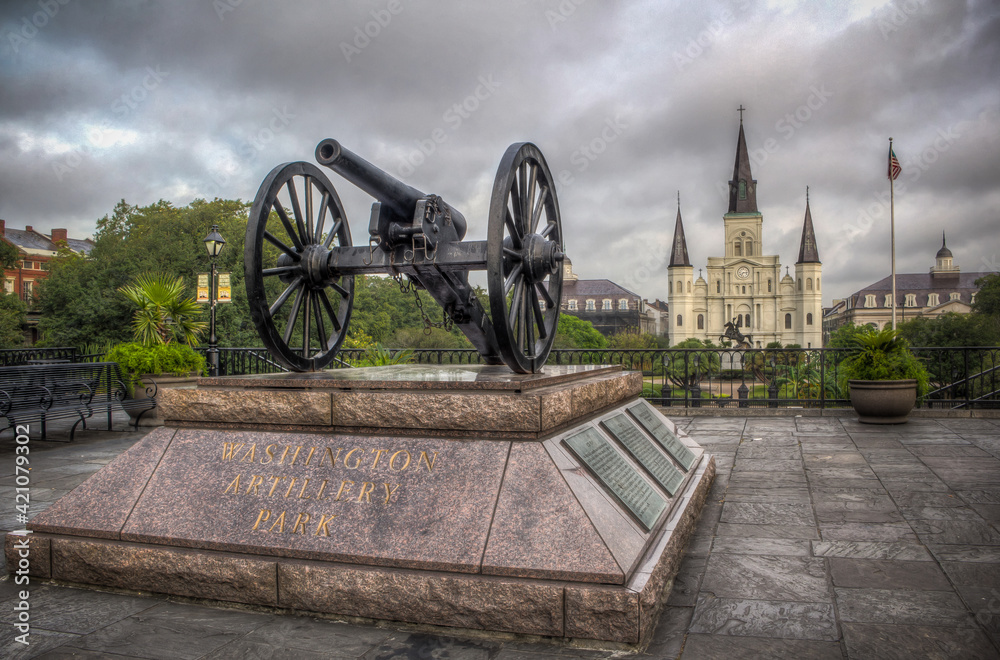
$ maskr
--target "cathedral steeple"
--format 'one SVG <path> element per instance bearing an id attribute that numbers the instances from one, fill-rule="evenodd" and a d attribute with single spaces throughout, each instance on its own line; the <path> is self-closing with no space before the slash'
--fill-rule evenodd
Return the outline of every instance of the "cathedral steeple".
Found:
<path id="1" fill-rule="evenodd" d="M 669 265 L 668 267 L 682 266 L 691 267 L 683 227 L 680 209 L 679 191 L 678 190 L 677 205 L 677 214 L 675 224 L 673 244 Z"/>
<path id="2" fill-rule="evenodd" d="M 749 154 L 746 144 L 742 118 L 745 108 L 741 105 L 738 109 L 740 113 L 740 124 L 733 178 L 730 182 L 730 194 L 729 213 L 758 213 L 756 198 L 756 182 L 752 177 Z"/>
<path id="3" fill-rule="evenodd" d="M 799 254 L 796 264 L 805 263 L 820 263 L 809 203 L 808 186 L 806 189 L 806 207 Z"/>

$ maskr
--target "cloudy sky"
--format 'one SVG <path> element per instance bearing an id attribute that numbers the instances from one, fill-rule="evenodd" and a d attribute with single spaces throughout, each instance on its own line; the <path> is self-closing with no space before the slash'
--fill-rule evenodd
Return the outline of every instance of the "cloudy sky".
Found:
<path id="1" fill-rule="evenodd" d="M 765 229 L 764 250 L 791 266 L 797 256 L 807 184 L 824 272 L 825 304 L 889 273 L 887 148 L 890 135 L 904 171 L 895 188 L 898 272 L 927 272 L 944 230 L 963 272 L 1000 271 L 1000 4 L 992 0 L 736 0 L 696 3 L 659 0 L 433 0 L 316 1 L 204 0 L 197 2 L 38 0 L 3 3 L 0 12 L 0 215 L 9 227 L 68 228 L 74 237 L 87 237 L 120 198 L 143 206 L 162 198 L 183 206 L 198 197 L 252 198 L 269 169 L 284 161 L 312 160 L 316 143 L 329 136 L 423 191 L 440 194 L 469 219 L 468 239 L 485 239 L 489 197 L 498 162 L 509 143 L 528 140 L 539 145 L 555 175 L 568 251 L 581 278 L 610 278 L 650 298 L 666 298 L 665 275 L 679 189 L 691 261 L 697 268 L 722 251 L 722 217 L 727 207 L 741 103 Z M 364 236 L 371 199 L 330 173 L 345 203 L 355 237 Z"/>

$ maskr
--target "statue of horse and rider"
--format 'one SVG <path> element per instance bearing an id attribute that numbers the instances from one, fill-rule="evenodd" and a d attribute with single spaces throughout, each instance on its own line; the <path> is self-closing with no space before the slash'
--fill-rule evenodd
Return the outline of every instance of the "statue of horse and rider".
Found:
<path id="1" fill-rule="evenodd" d="M 725 334 L 720 336 L 720 343 L 725 343 L 727 340 L 735 342 L 738 348 L 752 348 L 752 335 L 748 334 L 744 335 L 741 331 L 736 319 L 725 324 Z"/>

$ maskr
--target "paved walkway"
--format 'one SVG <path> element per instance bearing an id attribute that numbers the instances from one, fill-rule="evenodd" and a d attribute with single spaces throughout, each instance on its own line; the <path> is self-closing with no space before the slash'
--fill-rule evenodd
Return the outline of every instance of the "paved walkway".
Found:
<path id="1" fill-rule="evenodd" d="M 849 418 L 696 418 L 675 420 L 718 458 L 719 474 L 646 657 L 695 659 L 706 658 L 999 658 L 1000 651 L 1000 419 L 916 419 L 903 426 L 866 427 Z M 154 596 L 130 596 L 39 584 L 31 585 L 32 644 L 26 648 L 14 641 L 13 609 L 18 588 L 8 578 L 0 583 L 0 657 L 7 658 L 362 658 L 373 660 L 420 658 L 519 660 L 530 658 L 606 658 L 615 653 L 539 644 L 450 637 L 392 623 L 377 627 L 306 617 L 207 607 L 177 599 Z M 134 443 L 142 433 L 86 431 L 72 444 L 32 442 L 32 513 L 37 513 Z M 7 431 L 0 438 L 0 529 L 20 528 L 13 507 L 13 443 Z"/>

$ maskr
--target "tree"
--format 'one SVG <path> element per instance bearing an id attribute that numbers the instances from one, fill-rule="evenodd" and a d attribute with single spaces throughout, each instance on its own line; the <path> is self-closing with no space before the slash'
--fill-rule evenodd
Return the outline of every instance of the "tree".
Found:
<path id="1" fill-rule="evenodd" d="M 657 348 L 657 340 L 654 335 L 647 333 L 640 333 L 634 330 L 630 330 L 626 329 L 613 334 L 608 339 L 608 347 L 613 349 L 636 350 L 645 350 Z"/>
<path id="2" fill-rule="evenodd" d="M 945 347 L 992 346 L 998 342 L 996 327 L 989 315 L 984 313 L 962 314 L 951 312 L 933 318 L 919 317 L 903 323 L 899 327 L 900 334 L 913 346 L 922 347 Z"/>
<path id="3" fill-rule="evenodd" d="M 991 273 L 981 278 L 977 279 L 975 284 L 980 288 L 972 305 L 973 313 L 987 318 L 996 336 L 1000 335 L 1000 273 Z M 993 343 L 1000 343 L 996 338 Z"/>
<path id="4" fill-rule="evenodd" d="M 595 329 L 591 322 L 569 314 L 560 314 L 557 327 L 557 331 L 553 346 L 555 348 L 582 349 L 602 349 L 608 347 L 608 341 L 600 332 Z"/>
<path id="5" fill-rule="evenodd" d="M 193 346 L 199 335 L 203 333 L 207 326 L 206 322 L 197 320 L 201 313 L 201 309 L 192 297 L 185 298 L 183 278 L 161 273 L 157 274 L 142 274 L 133 283 L 118 290 L 131 302 L 138 307 L 133 316 L 132 327 L 136 341 L 148 346 L 159 344 L 168 344 L 175 340 Z"/>
<path id="6" fill-rule="evenodd" d="M 832 333 L 827 344 L 827 348 L 853 348 L 856 344 L 856 338 L 865 331 L 866 326 L 858 326 L 852 322 L 844 325 L 838 328 Z"/>
<path id="7" fill-rule="evenodd" d="M 24 332 L 23 327 L 26 323 L 26 305 L 15 295 L 6 293 L 0 288 L 0 349 L 16 348 L 24 345 Z"/>
<path id="8" fill-rule="evenodd" d="M 21 257 L 17 248 L 4 240 L 0 239 L 0 267 L 5 268 L 14 268 Z"/>

